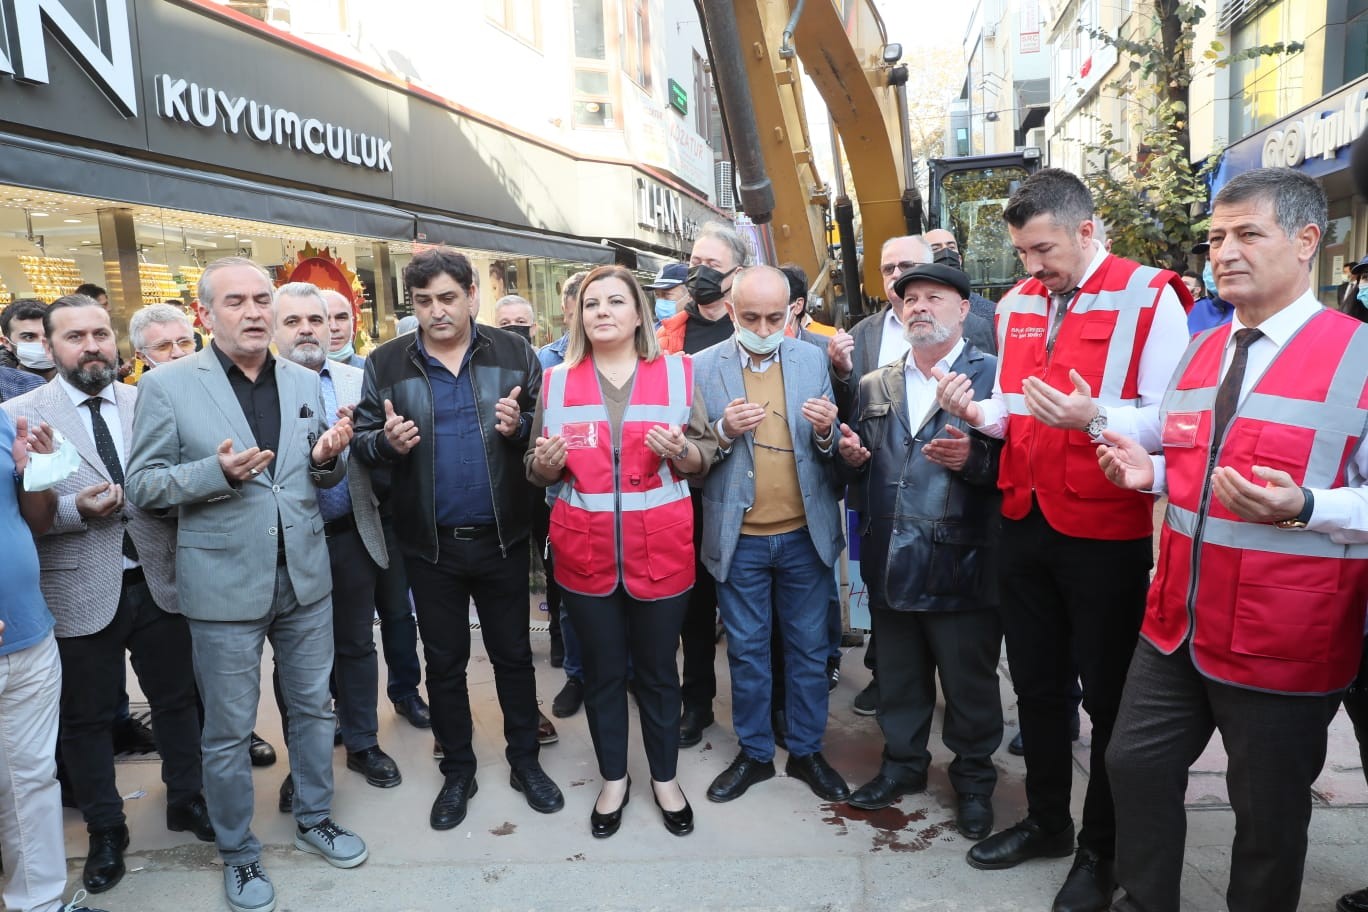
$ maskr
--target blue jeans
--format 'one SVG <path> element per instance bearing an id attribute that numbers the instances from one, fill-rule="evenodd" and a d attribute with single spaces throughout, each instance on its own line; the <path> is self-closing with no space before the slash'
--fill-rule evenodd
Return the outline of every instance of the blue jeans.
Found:
<path id="1" fill-rule="evenodd" d="M 394 703 L 419 695 L 418 689 L 421 678 L 421 670 L 417 651 L 417 627 L 400 545 L 390 517 L 382 517 L 382 527 L 389 556 L 389 567 L 378 570 L 374 591 L 376 608 L 380 621 L 382 647 L 388 672 L 387 685 L 387 697 Z"/>
<path id="2" fill-rule="evenodd" d="M 740 536 L 726 581 L 717 581 L 718 606 L 727 632 L 728 658 L 731 675 L 733 725 L 744 753 L 758 761 L 772 760 L 775 748 L 771 719 L 771 617 L 777 617 L 783 637 L 786 686 L 785 709 L 789 731 L 787 743 L 791 755 L 804 756 L 820 751 L 828 713 L 828 694 L 825 669 L 830 647 L 828 628 L 829 567 L 822 562 L 805 527 L 775 536 Z"/>

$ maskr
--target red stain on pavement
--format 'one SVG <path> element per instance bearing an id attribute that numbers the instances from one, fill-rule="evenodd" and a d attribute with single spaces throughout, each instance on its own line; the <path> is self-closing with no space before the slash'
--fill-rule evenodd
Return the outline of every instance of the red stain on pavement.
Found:
<path id="1" fill-rule="evenodd" d="M 894 852 L 918 852 L 929 848 L 936 839 L 954 834 L 953 820 L 946 820 L 924 826 L 917 826 L 926 820 L 927 812 L 922 809 L 904 811 L 895 805 L 887 808 L 871 811 L 856 809 L 845 803 L 829 803 L 822 806 L 827 814 L 821 821 L 837 828 L 839 835 L 848 835 L 852 822 L 866 824 L 875 830 L 872 852 L 887 849 Z"/>

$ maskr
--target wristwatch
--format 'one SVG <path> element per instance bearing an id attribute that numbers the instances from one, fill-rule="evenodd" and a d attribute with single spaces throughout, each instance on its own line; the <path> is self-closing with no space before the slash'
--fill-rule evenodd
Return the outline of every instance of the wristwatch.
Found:
<path id="1" fill-rule="evenodd" d="M 1099 406 L 1096 414 L 1087 424 L 1084 429 L 1090 438 L 1097 438 L 1107 429 L 1108 425 L 1107 413 L 1104 408 Z"/>
<path id="2" fill-rule="evenodd" d="M 1304 505 L 1300 513 L 1295 517 L 1273 523 L 1278 529 L 1303 529 L 1307 527 L 1314 510 L 1314 499 L 1311 491 L 1305 487 L 1300 487 L 1304 497 Z"/>

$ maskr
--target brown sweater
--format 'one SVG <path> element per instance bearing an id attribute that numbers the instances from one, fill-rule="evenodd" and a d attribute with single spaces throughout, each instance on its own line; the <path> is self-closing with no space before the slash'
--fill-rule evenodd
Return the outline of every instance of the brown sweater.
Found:
<path id="1" fill-rule="evenodd" d="M 805 510 L 796 467 L 793 442 L 788 422 L 782 364 L 776 361 L 761 374 L 746 368 L 742 369 L 747 401 L 766 405 L 766 417 L 752 432 L 755 479 L 755 497 L 753 505 L 744 517 L 740 533 L 746 535 L 771 536 L 793 531 L 806 526 Z"/>

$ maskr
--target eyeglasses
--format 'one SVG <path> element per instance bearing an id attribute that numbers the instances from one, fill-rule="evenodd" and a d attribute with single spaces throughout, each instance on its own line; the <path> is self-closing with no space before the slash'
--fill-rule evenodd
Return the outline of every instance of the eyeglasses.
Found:
<path id="1" fill-rule="evenodd" d="M 899 274 L 920 264 L 913 261 L 901 261 L 896 263 L 883 263 L 880 267 L 880 272 L 884 277 L 888 277 Z"/>
<path id="2" fill-rule="evenodd" d="M 164 340 L 153 345 L 147 346 L 145 350 L 158 355 L 166 355 L 170 353 L 173 347 L 186 354 L 192 353 L 195 349 L 195 341 L 192 337 L 188 339 L 170 340 Z"/>

